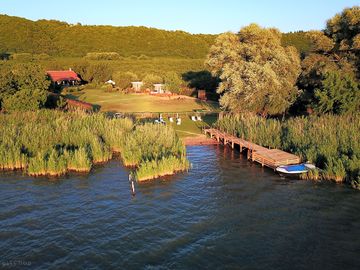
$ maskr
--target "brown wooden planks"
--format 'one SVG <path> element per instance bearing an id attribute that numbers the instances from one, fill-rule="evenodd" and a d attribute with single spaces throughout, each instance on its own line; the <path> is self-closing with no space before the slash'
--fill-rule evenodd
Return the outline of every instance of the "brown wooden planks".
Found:
<path id="1" fill-rule="evenodd" d="M 246 149 L 250 150 L 249 156 L 252 160 L 257 162 L 263 165 L 263 166 L 267 166 L 274 169 L 279 166 L 285 165 L 296 164 L 300 163 L 301 161 L 300 157 L 290 153 L 277 149 L 269 149 L 256 144 L 234 136 L 220 131 L 216 129 L 206 129 L 203 131 L 211 136 L 209 137 L 214 137 L 218 140 L 233 145 L 235 144 L 240 146 L 240 149 L 246 148 Z"/>

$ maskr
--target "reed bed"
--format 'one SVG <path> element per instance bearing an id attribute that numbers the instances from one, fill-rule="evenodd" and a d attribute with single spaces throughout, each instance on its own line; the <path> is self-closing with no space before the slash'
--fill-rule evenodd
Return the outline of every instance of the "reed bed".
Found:
<path id="1" fill-rule="evenodd" d="M 133 132 L 127 134 L 123 138 L 121 153 L 122 158 L 125 166 L 135 166 L 138 168 L 135 174 L 138 181 L 142 181 L 152 179 L 161 176 L 173 174 L 179 171 L 183 171 L 189 169 L 189 163 L 186 157 L 186 148 L 175 132 L 171 127 L 156 124 L 146 123 L 136 127 Z"/>
<path id="2" fill-rule="evenodd" d="M 51 110 L 42 110 L 37 112 L 18 113 L 6 114 L 0 114 L 0 164 L 1 169 L 11 170 L 22 169 L 26 171 L 29 175 L 38 176 L 42 175 L 55 176 L 63 175 L 69 171 L 85 172 L 89 172 L 93 164 L 104 162 L 108 161 L 112 156 L 112 150 L 118 148 L 122 135 L 132 130 L 133 126 L 133 122 L 129 119 L 108 119 L 104 114 L 88 114 L 81 112 L 75 112 L 67 113 Z"/>
<path id="3" fill-rule="evenodd" d="M 88 114 L 81 112 L 63 112 L 51 110 L 43 110 L 36 112 L 0 114 L 0 169 L 7 170 L 23 169 L 27 174 L 34 176 L 58 176 L 63 175 L 70 171 L 81 172 L 89 172 L 93 164 L 105 162 L 112 158 L 113 152 L 120 152 L 125 166 L 131 166 L 135 167 L 134 173 L 139 181 L 151 179 L 189 169 L 189 163 L 186 157 L 186 148 L 171 127 L 149 124 L 134 126 L 133 121 L 129 119 L 109 119 L 103 114 Z"/>
<path id="4" fill-rule="evenodd" d="M 321 179 L 330 180 L 338 182 L 347 182 L 356 188 L 360 188 L 360 114 L 345 115 L 341 116 L 331 115 L 304 117 L 297 117 L 282 121 L 275 119 L 267 119 L 249 114 L 244 114 L 240 115 L 226 115 L 214 125 L 221 130 L 261 145 L 266 147 L 277 148 L 299 155 L 305 161 L 311 162 L 321 169 L 320 171 L 311 173 L 303 177 L 309 179 Z"/>

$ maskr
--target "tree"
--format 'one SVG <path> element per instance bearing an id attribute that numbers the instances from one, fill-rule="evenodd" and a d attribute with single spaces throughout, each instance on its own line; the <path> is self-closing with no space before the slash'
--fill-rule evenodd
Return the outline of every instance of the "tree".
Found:
<path id="1" fill-rule="evenodd" d="M 12 66 L 12 72 L 14 76 L 16 83 L 16 89 L 20 89 L 25 88 L 32 90 L 38 89 L 41 90 L 48 90 L 50 84 L 50 80 L 46 75 L 43 67 L 37 64 L 31 63 L 22 63 Z"/>
<path id="2" fill-rule="evenodd" d="M 314 105 L 318 112 L 323 113 L 329 113 L 342 114 L 350 112 L 355 112 L 360 110 L 360 86 L 351 76 L 347 75 L 343 75 L 339 72 L 328 72 L 325 77 L 322 83 L 322 87 L 315 89 L 315 93 L 316 101 Z"/>
<path id="3" fill-rule="evenodd" d="M 337 14 L 332 18 L 327 21 L 325 32 L 326 35 L 334 40 L 337 45 L 337 48 L 341 50 L 356 49 L 360 49 L 357 48 L 358 44 L 358 40 L 360 32 L 360 6 L 355 6 L 353 7 L 344 9 L 341 13 Z"/>
<path id="4" fill-rule="evenodd" d="M 180 76 L 175 72 L 167 72 L 165 75 L 164 81 L 166 90 L 171 92 L 174 93 L 180 93 L 180 90 L 184 83 Z"/>
<path id="5" fill-rule="evenodd" d="M 142 89 L 152 89 L 154 88 L 153 84 L 162 83 L 163 83 L 163 78 L 157 75 L 151 74 L 146 74 L 142 81 L 143 82 Z"/>
<path id="6" fill-rule="evenodd" d="M 89 65 L 86 71 L 85 76 L 85 80 L 91 83 L 103 83 L 110 79 L 113 72 L 113 70 L 111 66 L 107 63 L 103 63 L 99 62 L 101 63 L 93 63 Z"/>
<path id="7" fill-rule="evenodd" d="M 47 95 L 46 91 L 38 89 L 33 90 L 24 88 L 14 93 L 16 94 L 6 96 L 3 100 L 2 105 L 3 109 L 7 111 L 35 111 L 44 106 L 47 99 Z"/>
<path id="8" fill-rule="evenodd" d="M 213 75 L 220 77 L 221 81 L 217 92 L 221 94 L 220 103 L 223 108 L 234 112 L 247 111 L 258 113 L 264 116 L 284 113 L 287 108 L 293 103 L 297 95 L 298 91 L 295 85 L 296 80 L 300 72 L 300 59 L 297 50 L 293 47 L 283 47 L 281 44 L 281 33 L 275 29 L 268 29 L 262 28 L 255 24 L 242 28 L 238 34 L 228 33 L 223 34 L 218 37 L 211 49 L 207 60 L 207 64 Z"/>
<path id="9" fill-rule="evenodd" d="M 312 45 L 312 50 L 316 51 L 327 52 L 333 49 L 334 45 L 334 41 L 330 38 L 325 35 L 322 31 L 309 31 L 306 35 L 309 39 Z"/>
<path id="10" fill-rule="evenodd" d="M 209 92 L 215 92 L 218 86 L 220 81 L 219 78 L 213 76 L 210 72 L 206 70 L 201 70 L 203 71 L 194 72 L 196 71 L 190 71 L 183 74 L 182 75 L 183 80 L 187 82 L 189 87 L 191 88 L 195 88 L 199 90 L 205 90 Z"/>
<path id="11" fill-rule="evenodd" d="M 22 63 L 21 64 L 7 65 L 9 64 L 3 65 L 0 69 L 0 102 L 3 107 L 6 99 L 7 99 L 7 105 L 11 101 L 7 98 L 14 96 L 12 100 L 24 98 L 25 93 L 31 96 L 33 94 L 35 95 L 34 99 L 40 98 L 40 105 L 42 105 L 42 97 L 47 95 L 47 91 L 50 84 L 50 81 L 45 74 L 43 69 L 41 66 L 31 63 L 26 64 Z M 24 89 L 26 90 L 24 92 L 17 94 Z M 19 100 L 20 103 L 24 101 Z"/>
<path id="12" fill-rule="evenodd" d="M 120 72 L 115 72 L 112 77 L 112 80 L 114 80 L 116 84 L 116 86 L 120 88 L 121 89 L 126 89 L 130 87 L 131 87 L 131 82 L 137 81 L 138 80 L 138 76 L 134 73 L 130 72 L 124 72 L 126 73 Z"/>
<path id="13" fill-rule="evenodd" d="M 311 41 L 313 51 L 305 57 L 301 64 L 302 70 L 298 80 L 298 87 L 303 90 L 299 98 L 293 107 L 294 110 L 302 111 L 307 108 L 314 109 L 313 106 L 318 106 L 319 96 L 315 96 L 315 89 L 323 89 L 325 80 L 330 80 L 328 73 L 337 73 L 341 72 L 342 76 L 337 79 L 351 78 L 356 81 L 360 79 L 360 60 L 358 47 L 360 48 L 360 7 L 352 7 L 354 8 L 345 9 L 341 14 L 337 14 L 327 22 L 327 26 L 325 31 L 310 31 L 307 35 Z M 323 105 L 319 111 L 326 110 Z"/>

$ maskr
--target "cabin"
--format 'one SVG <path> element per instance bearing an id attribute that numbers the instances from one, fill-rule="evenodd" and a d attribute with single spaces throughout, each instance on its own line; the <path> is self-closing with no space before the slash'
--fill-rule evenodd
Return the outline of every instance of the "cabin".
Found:
<path id="1" fill-rule="evenodd" d="M 143 82 L 139 81 L 135 81 L 137 82 L 131 82 L 132 86 L 132 87 L 136 92 L 140 91 L 142 86 L 143 86 Z"/>
<path id="2" fill-rule="evenodd" d="M 70 68 L 69 70 L 49 71 L 46 72 L 47 74 L 50 78 L 54 86 L 64 86 L 62 87 L 78 85 L 81 83 L 81 79 L 79 78 L 78 74 L 73 71 Z"/>
<path id="3" fill-rule="evenodd" d="M 165 93 L 165 85 L 163 84 L 153 84 L 154 88 L 154 91 L 153 92 L 158 94 L 162 94 Z"/>

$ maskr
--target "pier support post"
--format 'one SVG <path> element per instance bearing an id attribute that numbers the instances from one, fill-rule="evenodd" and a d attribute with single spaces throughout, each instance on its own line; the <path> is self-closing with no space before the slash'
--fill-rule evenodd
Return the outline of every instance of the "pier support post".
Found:
<path id="1" fill-rule="evenodd" d="M 234 142 L 232 140 L 231 146 L 233 150 L 234 148 Z"/>

